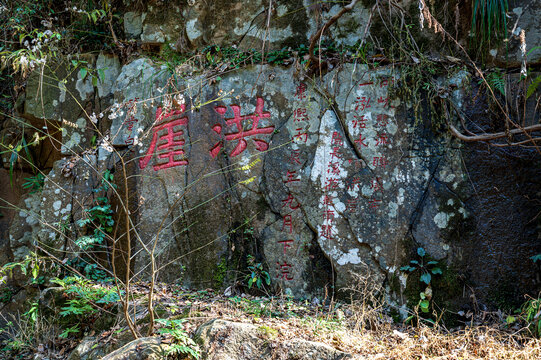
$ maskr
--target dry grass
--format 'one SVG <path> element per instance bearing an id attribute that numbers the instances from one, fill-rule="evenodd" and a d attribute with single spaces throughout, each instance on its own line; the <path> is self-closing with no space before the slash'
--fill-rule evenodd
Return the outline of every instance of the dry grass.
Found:
<path id="1" fill-rule="evenodd" d="M 503 324 L 495 323 L 491 326 L 463 327 L 450 332 L 443 327 L 430 327 L 422 325 L 415 327 L 391 323 L 383 311 L 384 303 L 376 292 L 368 291 L 369 282 L 360 279 L 359 285 L 350 292 L 363 291 L 349 303 L 334 303 L 330 311 L 329 306 L 313 305 L 307 302 L 296 302 L 286 298 L 259 298 L 246 295 L 228 298 L 209 292 L 205 295 L 183 295 L 174 303 L 181 308 L 188 320 L 187 331 L 193 331 L 201 324 L 213 318 L 220 318 L 231 321 L 255 323 L 276 329 L 278 336 L 272 341 L 278 341 L 296 338 L 321 342 L 353 355 L 355 359 L 395 359 L 399 360 L 430 359 L 541 359 L 541 340 L 503 329 Z"/>

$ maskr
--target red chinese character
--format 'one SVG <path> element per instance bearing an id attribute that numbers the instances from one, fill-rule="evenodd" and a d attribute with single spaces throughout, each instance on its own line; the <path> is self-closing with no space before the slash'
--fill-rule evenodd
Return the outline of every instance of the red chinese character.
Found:
<path id="1" fill-rule="evenodd" d="M 371 107 L 370 103 L 370 99 L 372 98 L 368 97 L 369 98 L 362 96 L 364 97 L 357 97 L 355 104 L 356 104 L 355 111 L 363 111 L 366 109 Z"/>
<path id="2" fill-rule="evenodd" d="M 294 117 L 297 118 L 302 118 L 307 117 L 307 112 L 306 108 L 298 108 L 294 110 Z"/>
<path id="3" fill-rule="evenodd" d="M 385 77 L 380 80 L 380 88 L 382 88 L 389 85 L 393 85 L 395 80 L 393 77 Z"/>
<path id="4" fill-rule="evenodd" d="M 306 98 L 305 92 L 307 88 L 305 84 L 301 83 L 298 87 L 297 85 L 295 96 L 296 97 L 300 100 L 302 100 Z"/>
<path id="5" fill-rule="evenodd" d="M 282 207 L 284 207 L 287 205 L 289 205 L 289 207 L 291 210 L 295 210 L 299 208 L 300 206 L 300 205 L 296 199 L 291 195 L 293 194 L 288 194 L 288 197 L 284 200 L 282 200 L 282 204 L 283 203 Z M 294 207 L 293 202 L 297 203 L 296 204 Z"/>
<path id="6" fill-rule="evenodd" d="M 384 105 L 383 104 L 384 109 L 386 107 L 395 108 L 395 107 L 390 105 L 388 96 L 387 98 L 383 98 L 383 96 L 381 96 L 377 99 L 378 103 L 383 103 Z"/>
<path id="7" fill-rule="evenodd" d="M 364 118 L 364 115 L 354 115 L 354 120 L 352 121 L 353 125 L 353 128 L 356 128 L 357 126 L 360 128 L 366 128 L 366 125 L 367 119 Z"/>
<path id="8" fill-rule="evenodd" d="M 342 157 L 339 147 L 333 147 L 333 149 L 331 153 L 330 152 L 331 159 L 338 158 L 336 159 L 341 159 Z"/>
<path id="9" fill-rule="evenodd" d="M 326 195 L 325 195 L 323 200 L 322 205 L 327 206 L 333 206 L 332 198 L 330 196 Z"/>
<path id="10" fill-rule="evenodd" d="M 383 167 L 385 168 L 388 164 L 388 162 L 386 158 L 384 157 L 374 157 L 373 160 L 373 166 L 378 167 Z"/>
<path id="11" fill-rule="evenodd" d="M 346 201 L 346 211 L 351 213 L 356 211 L 358 203 L 358 199 L 349 199 L 347 200 Z"/>
<path id="12" fill-rule="evenodd" d="M 335 215 L 335 214 L 333 210 L 326 210 L 325 213 L 325 218 L 324 220 L 328 223 L 326 224 L 330 224 L 334 221 Z"/>
<path id="13" fill-rule="evenodd" d="M 386 133 L 381 133 L 383 134 L 379 134 L 376 142 L 376 146 L 385 145 L 391 144 L 389 143 L 388 137 Z"/>
<path id="14" fill-rule="evenodd" d="M 355 169 L 361 169 L 365 167 L 366 166 L 363 160 L 361 159 L 357 159 L 359 160 L 353 160 Z"/>
<path id="15" fill-rule="evenodd" d="M 157 150 L 159 159 L 167 159 L 167 162 L 153 165 L 153 169 L 156 171 L 167 168 L 184 165 L 188 165 L 188 160 L 184 158 L 185 151 L 181 148 L 185 143 L 184 139 L 180 138 L 185 132 L 179 129 L 180 126 L 184 126 L 188 124 L 188 117 L 178 118 L 185 112 L 185 105 L 181 105 L 181 109 L 172 111 L 167 113 L 162 113 L 162 109 L 160 106 L 156 112 L 156 119 L 153 131 L 153 135 L 151 143 L 147 153 L 139 162 L 140 168 L 144 169 L 150 161 L 155 150 Z"/>
<path id="16" fill-rule="evenodd" d="M 359 87 L 364 86 L 373 85 L 373 82 L 369 81 L 371 82 L 360 83 L 359 86 Z"/>
<path id="17" fill-rule="evenodd" d="M 339 188 L 339 184 L 338 179 L 334 178 L 330 177 L 332 178 L 326 178 L 326 182 L 325 189 L 326 191 L 330 191 L 335 190 Z"/>
<path id="18" fill-rule="evenodd" d="M 288 170 L 286 175 L 287 179 L 283 182 L 286 183 L 300 181 L 300 179 L 295 178 L 296 174 L 296 171 L 290 171 Z"/>
<path id="19" fill-rule="evenodd" d="M 331 144 L 334 145 L 343 146 L 343 141 L 341 136 L 337 131 L 333 132 L 332 137 Z"/>
<path id="20" fill-rule="evenodd" d="M 321 229 L 320 236 L 321 236 L 329 240 L 332 240 L 333 238 L 332 225 L 321 225 Z"/>
<path id="21" fill-rule="evenodd" d="M 238 140 L 238 143 L 229 156 L 234 157 L 242 153 L 247 147 L 247 142 L 245 138 L 258 135 L 273 134 L 275 126 L 271 126 L 262 128 L 258 127 L 260 119 L 266 118 L 270 118 L 270 112 L 263 112 L 264 104 L 264 98 L 257 98 L 255 113 L 247 115 L 241 116 L 241 107 L 237 105 L 232 105 L 230 106 L 233 111 L 234 117 L 232 118 L 225 119 L 226 124 L 228 127 L 235 125 L 238 132 L 229 133 L 225 134 L 225 140 Z M 258 151 L 266 151 L 269 146 L 267 142 L 260 139 L 254 138 L 253 140 Z M 222 143 L 218 142 L 210 151 L 212 157 L 215 158 L 222 148 Z M 214 108 L 216 112 L 223 116 L 228 109 L 224 106 L 218 106 Z M 248 130 L 244 130 L 242 121 L 251 120 L 252 127 Z M 216 133 L 221 134 L 222 126 L 216 123 L 212 128 Z"/>
<path id="22" fill-rule="evenodd" d="M 281 240 L 277 242 L 283 244 L 283 251 L 285 256 L 287 248 L 291 248 L 290 242 L 291 243 L 295 242 L 293 241 L 295 240 Z"/>
<path id="23" fill-rule="evenodd" d="M 348 190 L 355 190 L 355 187 L 359 184 L 361 184 L 361 178 L 359 176 L 355 176 L 352 180 L 351 184 L 348 186 Z"/>
<path id="24" fill-rule="evenodd" d="M 293 276 L 290 272 L 290 270 L 293 266 L 285 261 L 281 265 L 278 261 L 277 264 L 278 265 L 276 269 L 279 273 L 277 276 L 278 279 L 283 279 L 289 281 L 293 280 Z"/>
<path id="25" fill-rule="evenodd" d="M 301 165 L 300 156 L 300 150 L 292 150 L 289 158 L 290 162 L 290 163 L 294 165 L 295 163 Z"/>
<path id="26" fill-rule="evenodd" d="M 363 140 L 366 140 L 366 138 L 363 138 L 362 135 L 363 134 L 359 134 L 359 136 L 358 140 L 355 140 L 355 144 L 356 142 L 359 146 L 359 148 L 363 148 L 361 147 L 363 146 L 367 147 L 367 144 L 363 142 L 365 141 Z"/>
<path id="27" fill-rule="evenodd" d="M 379 191 L 382 192 L 383 192 L 383 187 L 382 182 L 380 177 L 376 177 L 376 178 L 372 180 L 370 188 L 375 192 Z"/>
<path id="28" fill-rule="evenodd" d="M 384 127 L 389 124 L 389 116 L 386 114 L 378 114 L 376 117 L 376 122 L 377 126 Z"/>
<path id="29" fill-rule="evenodd" d="M 339 163 L 337 162 L 330 162 L 328 165 L 327 173 L 330 173 L 334 175 L 338 175 L 340 174 Z"/>
<path id="30" fill-rule="evenodd" d="M 380 206 L 381 200 L 377 199 L 372 199 L 370 200 L 369 201 L 369 207 L 372 208 L 376 209 L 377 208 Z"/>
<path id="31" fill-rule="evenodd" d="M 308 133 L 301 128 L 298 128 L 296 129 L 297 133 L 293 135 L 293 139 L 291 140 L 295 141 L 297 140 L 302 141 L 305 143 L 306 143 L 308 135 Z M 304 141 L 303 139 L 304 137 Z"/>
<path id="32" fill-rule="evenodd" d="M 285 227 L 289 228 L 289 232 L 291 235 L 292 231 L 292 227 L 293 225 L 292 223 L 292 219 L 291 215 L 285 215 L 283 218 L 283 223 L 282 230 L 283 232 Z"/>

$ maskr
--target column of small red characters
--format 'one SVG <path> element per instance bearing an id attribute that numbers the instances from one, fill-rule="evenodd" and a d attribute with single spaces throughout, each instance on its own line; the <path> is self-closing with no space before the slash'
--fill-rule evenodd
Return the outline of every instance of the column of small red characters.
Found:
<path id="1" fill-rule="evenodd" d="M 390 138 L 387 130 L 387 126 L 389 123 L 389 115 L 384 113 L 376 113 L 376 120 L 375 124 L 377 132 L 377 136 L 375 140 L 377 149 L 381 149 L 390 146 Z M 382 202 L 383 192 L 383 184 L 381 176 L 376 176 L 371 180 L 370 187 L 372 190 L 372 197 L 369 201 L 369 207 L 375 210 L 379 208 Z M 394 80 L 392 77 L 382 77 L 378 82 L 376 86 L 380 89 L 386 88 L 385 96 L 379 96 L 377 99 L 377 104 L 376 109 L 388 110 L 395 107 L 390 104 L 387 90 L 389 86 Z M 381 169 L 386 172 L 386 167 L 389 163 L 387 157 L 383 155 L 379 156 L 374 156 L 372 160 L 372 165 L 376 170 Z"/>
<path id="2" fill-rule="evenodd" d="M 287 281 L 294 280 L 292 270 L 293 265 L 287 262 L 288 249 L 292 248 L 294 241 L 292 237 L 294 225 L 292 215 L 299 209 L 300 205 L 289 190 L 282 202 L 282 208 L 288 213 L 283 216 L 282 231 L 284 238 L 277 243 L 282 244 L 284 260 L 276 263 L 277 278 Z M 301 83 L 296 89 L 294 97 L 298 106 L 294 107 L 293 118 L 295 132 L 292 137 L 291 142 L 299 145 L 306 144 L 308 137 L 308 133 L 306 128 L 309 123 L 309 119 L 306 107 L 301 106 L 307 98 L 306 92 L 307 88 L 305 84 Z M 289 167 L 284 175 L 284 183 L 288 187 L 295 184 L 300 183 L 300 174 L 296 173 L 302 168 L 301 157 L 301 149 L 291 149 L 288 161 Z"/>
<path id="3" fill-rule="evenodd" d="M 320 236 L 329 240 L 333 240 L 333 231 L 335 220 L 335 215 L 334 205 L 335 193 L 339 190 L 341 181 L 340 176 L 340 166 L 343 160 L 343 155 L 340 148 L 344 145 L 344 141 L 340 133 L 336 131 L 333 131 L 331 139 L 331 149 L 329 155 L 329 161 L 326 170 L 324 186 L 324 195 L 322 201 L 324 211 L 323 216 L 323 222 L 321 227 Z"/>
<path id="4" fill-rule="evenodd" d="M 358 96 L 354 101 L 354 106 L 355 104 L 353 119 L 350 128 L 353 129 L 359 129 L 358 138 L 354 140 L 358 150 L 362 152 L 362 148 L 368 146 L 367 139 L 363 133 L 367 127 L 366 110 L 372 108 L 372 96 Z M 359 198 L 346 199 L 346 211 L 350 213 L 355 213 L 359 202 Z M 348 190 L 354 190 L 359 188 L 361 183 L 361 179 L 359 175 L 355 175 L 349 185 L 348 183 Z M 361 80 L 361 82 L 357 85 L 359 88 L 372 87 L 374 83 L 370 78 L 368 81 Z M 355 172 L 363 167 L 362 160 L 355 160 Z"/>

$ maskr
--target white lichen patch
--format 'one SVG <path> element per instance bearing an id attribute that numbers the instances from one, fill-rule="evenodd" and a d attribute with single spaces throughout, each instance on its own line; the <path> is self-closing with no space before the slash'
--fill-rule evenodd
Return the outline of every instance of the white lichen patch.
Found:
<path id="1" fill-rule="evenodd" d="M 86 127 L 86 123 L 87 123 L 85 119 L 83 118 L 78 118 L 76 122 L 77 128 L 81 129 L 85 129 Z"/>
<path id="2" fill-rule="evenodd" d="M 397 201 L 398 205 L 402 205 L 404 203 L 405 197 L 405 190 L 403 188 L 399 188 L 398 192 Z"/>
<path id="3" fill-rule="evenodd" d="M 361 260 L 358 254 L 359 253 L 359 249 L 351 249 L 346 253 L 342 253 L 336 260 L 337 264 L 342 265 L 342 266 L 348 264 L 357 264 L 361 263 Z"/>
<path id="4" fill-rule="evenodd" d="M 446 228 L 450 219 L 454 214 L 450 214 L 443 212 L 439 212 L 439 213 L 435 215 L 433 221 L 434 219 L 435 224 L 441 229 L 442 229 Z"/>
<path id="5" fill-rule="evenodd" d="M 396 218 L 398 213 L 398 204 L 397 204 L 394 202 L 390 202 L 388 206 L 388 213 L 389 217 L 394 218 Z"/>
<path id="6" fill-rule="evenodd" d="M 53 208 L 55 211 L 59 211 L 62 205 L 62 201 L 60 200 L 58 200 L 53 203 Z"/>

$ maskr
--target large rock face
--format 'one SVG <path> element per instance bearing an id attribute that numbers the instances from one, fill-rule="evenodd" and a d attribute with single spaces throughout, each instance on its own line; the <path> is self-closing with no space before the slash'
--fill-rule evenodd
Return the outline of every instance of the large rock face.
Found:
<path id="1" fill-rule="evenodd" d="M 229 71 L 211 79 L 201 75 L 192 75 L 188 65 L 174 69 L 142 56 L 122 66 L 117 57 L 100 54 L 86 63 L 105 71 L 107 77 L 96 86 L 78 71 L 61 66 L 41 85 L 39 72 L 30 75 L 20 115 L 31 121 L 57 126 L 60 134 L 57 146 L 59 161 L 55 162 L 41 191 L 19 202 L 20 211 L 10 213 L 9 235 L 3 220 L 1 245 L 9 254 L 9 260 L 21 260 L 34 243 L 60 258 L 79 251 L 73 241 L 91 230 L 78 225 L 105 194 L 116 217 L 102 260 L 107 266 L 131 258 L 130 271 L 148 278 L 153 267 L 158 279 L 203 288 L 243 281 L 254 272 L 269 272 L 272 288 L 303 298 L 350 286 L 350 272 L 363 272 L 387 286 L 389 293 L 400 294 L 407 282 L 399 268 L 415 258 L 415 249 L 422 246 L 432 260 L 448 264 L 446 279 L 453 278 L 455 290 L 467 285 L 486 294 L 497 285 L 498 266 L 505 268 L 509 287 L 533 290 L 534 266 L 524 259 L 541 252 L 534 219 L 537 210 L 530 200 L 537 195 L 539 169 L 532 165 L 536 155 L 522 165 L 507 152 L 486 153 L 481 147 L 460 144 L 444 132 L 433 131 L 430 123 L 417 117 L 413 105 L 392 95 L 402 74 L 393 66 L 371 69 L 358 63 L 340 65 L 321 77 L 304 78 L 298 66 L 285 67 L 260 65 Z M 125 13 L 125 33 L 144 42 L 200 46 L 217 43 L 253 47 L 266 27 L 267 2 L 255 1 L 208 5 L 199 1 L 168 9 L 165 17 L 158 17 L 159 1 L 145 13 Z M 275 3 L 267 41 L 272 48 L 304 43 L 320 24 L 339 10 L 338 5 L 327 8 L 296 1 Z M 465 72 L 457 71 L 449 97 L 473 117 L 483 118 L 485 106 L 469 102 L 463 89 L 471 84 Z M 340 20 L 334 37 L 345 45 L 354 42 L 351 29 L 365 29 L 367 9 L 361 6 Z M 502 165 L 523 166 L 527 176 L 511 176 Z M 113 186 L 104 194 L 102 177 L 106 170 L 114 174 Z M 510 242 L 514 249 L 504 258 L 497 257 Z M 107 257 L 113 244 L 119 249 L 114 258 Z M 246 263 L 246 255 L 255 255 L 254 264 Z M 480 266 L 488 271 L 486 277 L 476 270 Z"/>
<path id="2" fill-rule="evenodd" d="M 333 360 L 352 359 L 351 355 L 335 349 L 325 344 L 298 339 L 282 341 L 273 338 L 273 334 L 269 332 L 268 327 L 260 327 L 250 324 L 232 322 L 219 319 L 214 319 L 200 326 L 195 335 L 195 339 L 203 347 L 202 359 L 229 359 L 233 360 L 254 359 L 276 359 Z"/>

